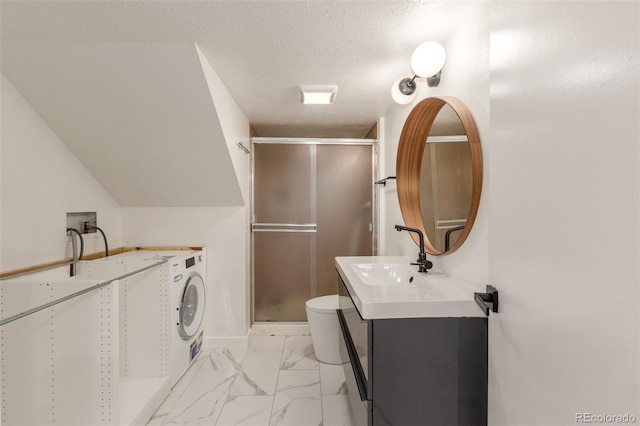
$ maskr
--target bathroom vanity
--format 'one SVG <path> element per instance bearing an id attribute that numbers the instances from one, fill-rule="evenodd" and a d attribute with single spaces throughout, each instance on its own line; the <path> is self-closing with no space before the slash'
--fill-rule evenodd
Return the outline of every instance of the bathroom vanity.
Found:
<path id="1" fill-rule="evenodd" d="M 485 314 L 474 301 L 475 288 L 435 273 L 419 274 L 409 258 L 381 256 L 377 257 L 348 257 L 336 258 L 336 267 L 342 281 L 342 302 L 338 314 L 341 330 L 340 342 L 344 355 L 344 366 L 351 409 L 356 425 L 487 425 L 487 348 L 488 324 Z"/>

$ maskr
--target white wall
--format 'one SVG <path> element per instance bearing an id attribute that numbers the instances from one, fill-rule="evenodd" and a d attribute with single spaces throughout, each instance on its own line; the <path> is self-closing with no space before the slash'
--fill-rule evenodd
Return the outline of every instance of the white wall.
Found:
<path id="1" fill-rule="evenodd" d="M 246 289 L 247 273 L 246 252 L 247 248 L 244 237 L 248 229 L 245 207 L 204 207 L 202 208 L 124 208 L 122 212 L 124 244 L 128 246 L 147 246 L 151 245 L 170 246 L 174 245 L 207 246 L 207 274 L 206 285 L 207 295 L 205 325 L 205 339 L 227 337 L 246 337 L 249 327 L 246 310 L 248 295 Z"/>
<path id="2" fill-rule="evenodd" d="M 576 413 L 613 414 L 631 413 L 640 419 L 639 360 L 639 216 L 639 68 L 638 64 L 640 15 L 638 2 L 504 2 L 491 5 L 491 137 L 489 225 L 489 281 L 500 290 L 501 313 L 490 318 L 490 348 L 489 419 L 491 425 L 576 425 Z"/>
<path id="3" fill-rule="evenodd" d="M 396 153 L 403 124 L 411 109 L 423 98 L 435 96 L 452 96 L 461 99 L 471 110 L 479 130 L 485 166 L 487 167 L 491 144 L 489 134 L 489 89 L 488 50 L 489 38 L 488 33 L 489 11 L 488 4 L 483 2 L 463 2 L 450 5 L 451 13 L 455 13 L 460 22 L 446 40 L 438 40 L 444 47 L 447 52 L 447 59 L 442 72 L 442 78 L 438 87 L 429 88 L 423 80 L 418 85 L 418 96 L 413 103 L 406 105 L 394 105 L 382 119 L 383 127 L 380 150 L 380 176 L 384 177 L 396 174 Z M 446 256 L 428 256 L 434 263 L 434 268 L 442 270 L 461 279 L 482 285 L 487 282 L 488 273 L 487 232 L 488 222 L 486 216 L 489 203 L 489 191 L 486 173 L 480 206 L 475 224 L 471 233 L 463 246 L 453 254 Z M 403 223 L 398 201 L 395 181 L 391 181 L 384 187 L 380 187 L 380 255 L 401 255 L 417 257 L 418 248 L 407 232 L 395 232 L 394 225 Z M 409 72 L 409 57 L 407 57 L 407 68 Z"/>
<path id="4" fill-rule="evenodd" d="M 250 325 L 249 258 L 249 157 L 236 144 L 241 141 L 249 147 L 249 123 L 205 57 L 196 46 L 206 80 L 214 103 L 217 116 L 211 118 L 219 120 L 243 197 L 244 206 L 201 208 L 123 208 L 123 226 L 124 244 L 128 246 L 170 245 L 207 246 L 207 294 L 205 326 L 205 336 L 211 345 L 229 345 L 235 339 L 240 340 L 247 336 Z M 228 184 L 225 182 L 209 182 L 211 186 Z"/>
<path id="5" fill-rule="evenodd" d="M 227 271 L 234 279 L 221 281 L 211 284 L 216 288 L 220 288 L 221 283 L 226 283 L 221 294 L 217 294 L 217 299 L 225 300 L 224 311 L 211 311 L 212 323 L 218 324 L 211 330 L 218 330 L 212 333 L 216 336 L 239 335 L 246 334 L 250 326 L 251 317 L 250 260 L 250 208 L 251 204 L 250 183 L 250 155 L 238 146 L 239 141 L 247 148 L 251 148 L 249 133 L 249 121 L 239 107 L 200 48 L 196 44 L 196 49 L 200 59 L 202 67 L 230 155 L 244 202 L 245 209 L 241 209 L 245 216 L 244 226 L 237 226 L 231 229 L 233 241 L 240 249 L 230 262 L 223 263 L 229 267 Z M 225 245 L 216 240 L 218 248 L 224 250 Z M 209 304 L 215 310 L 218 305 L 215 301 Z M 242 291 L 242 282 L 244 282 L 244 291 Z M 242 258 L 244 254 L 244 264 Z"/>
<path id="6" fill-rule="evenodd" d="M 632 414 L 639 418 L 640 264 L 639 86 L 638 65 L 640 14 L 637 2 L 496 2 L 475 7 L 486 8 L 472 27 L 465 26 L 444 44 L 448 54 L 441 85 L 418 96 L 454 95 L 467 103 L 479 126 L 484 158 L 485 178 L 480 211 L 472 233 L 460 252 L 434 260 L 436 266 L 456 277 L 495 285 L 501 293 L 501 312 L 490 317 L 490 340 L 489 425 L 576 425 L 576 413 Z M 402 221 L 393 185 L 382 190 L 382 254 L 414 255 L 415 247 L 406 235 L 394 233 L 391 226 Z M 403 123 L 413 105 L 394 107 L 384 118 L 381 176 L 394 174 L 396 145 Z"/>
<path id="7" fill-rule="evenodd" d="M 461 26 L 460 32 L 444 42 L 448 57 L 441 85 L 420 96 L 454 95 L 467 103 L 479 126 L 484 158 L 484 185 L 479 215 L 470 238 L 459 252 L 434 260 L 436 266 L 456 277 L 494 285 L 500 290 L 501 312 L 489 318 L 489 425 L 576 425 L 576 413 L 635 415 L 640 422 L 640 268 L 640 128 L 639 50 L 640 7 L 637 2 L 528 2 L 484 2 L 474 27 Z M 395 233 L 391 227 L 401 221 L 394 185 L 383 191 L 383 254 L 414 255 L 416 249 L 408 236 Z M 396 142 L 411 106 L 395 106 L 384 118 L 384 138 L 381 176 L 394 174 Z"/>
<path id="8" fill-rule="evenodd" d="M 198 46 L 196 44 L 196 49 L 201 63 L 202 69 L 210 91 L 212 102 L 214 103 L 219 120 L 234 168 L 245 204 L 249 206 L 250 196 L 249 177 L 250 159 L 249 155 L 239 148 L 237 143 L 242 142 L 244 146 L 248 148 L 250 144 L 249 135 L 249 121 L 239 107 L 220 79 L 218 75 Z"/>
<path id="9" fill-rule="evenodd" d="M 66 232 L 66 212 L 97 211 L 98 225 L 105 231 L 110 247 L 122 246 L 120 208 L 113 199 L 93 177 L 8 80 L 2 75 L 0 83 L 1 111 L 0 155 L 1 159 L 0 196 L 0 272 L 71 257 L 71 244 Z M 85 254 L 104 251 L 101 235 L 97 233 L 85 238 Z"/>

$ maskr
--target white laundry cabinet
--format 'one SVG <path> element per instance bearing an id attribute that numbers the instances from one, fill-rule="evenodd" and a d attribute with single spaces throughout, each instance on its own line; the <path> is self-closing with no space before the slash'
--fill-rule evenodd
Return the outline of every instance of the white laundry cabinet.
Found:
<path id="1" fill-rule="evenodd" d="M 99 425 L 119 425 L 144 424 L 169 393 L 169 307 L 170 289 L 162 284 L 168 281 L 160 279 L 167 269 L 157 266 L 14 321 L 0 327 L 0 344 L 2 391 L 1 426 L 30 424 Z M 0 281 L 0 317 L 5 318 L 117 277 L 113 270 L 91 270 L 91 261 L 80 263 L 77 277 L 60 279 L 60 270 Z"/>

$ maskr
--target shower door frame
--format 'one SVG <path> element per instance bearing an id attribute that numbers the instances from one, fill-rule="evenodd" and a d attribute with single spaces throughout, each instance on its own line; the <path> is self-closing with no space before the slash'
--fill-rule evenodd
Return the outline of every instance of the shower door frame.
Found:
<path id="1" fill-rule="evenodd" d="M 362 145 L 371 147 L 371 198 L 372 202 L 371 233 L 372 255 L 377 255 L 378 250 L 379 232 L 378 221 L 379 201 L 375 183 L 378 179 L 378 139 L 336 138 L 289 138 L 267 137 L 251 137 L 251 148 L 256 144 L 277 144 L 314 145 Z M 254 322 L 255 302 L 255 280 L 254 249 L 255 245 L 254 238 L 255 233 L 254 225 L 261 225 L 255 222 L 255 150 L 251 149 L 250 174 L 250 184 L 251 202 L 249 223 L 250 239 L 250 289 L 251 293 L 250 324 L 300 324 L 300 321 L 276 322 Z M 316 232 L 317 222 L 315 227 L 311 228 L 313 224 L 279 224 L 283 232 Z"/>

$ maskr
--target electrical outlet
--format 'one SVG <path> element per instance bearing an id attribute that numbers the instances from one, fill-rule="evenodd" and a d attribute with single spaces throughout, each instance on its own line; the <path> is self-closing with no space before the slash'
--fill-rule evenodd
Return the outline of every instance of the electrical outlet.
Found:
<path id="1" fill-rule="evenodd" d="M 66 217 L 66 228 L 74 228 L 78 230 L 81 234 L 90 234 L 98 232 L 95 228 L 97 225 L 97 212 L 67 212 Z M 65 230 L 65 234 L 67 234 L 66 229 Z"/>

